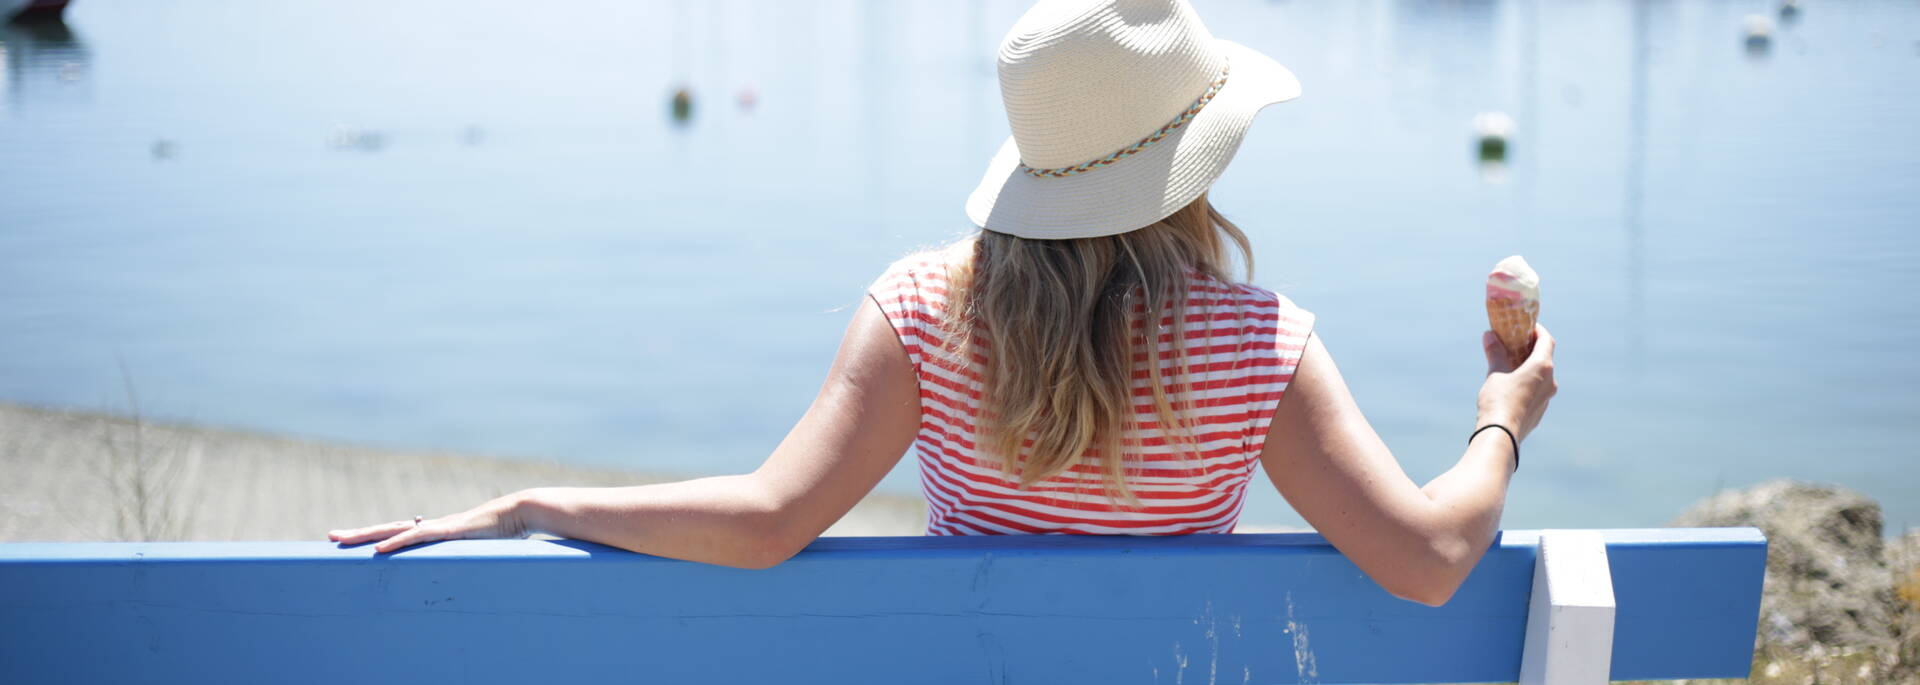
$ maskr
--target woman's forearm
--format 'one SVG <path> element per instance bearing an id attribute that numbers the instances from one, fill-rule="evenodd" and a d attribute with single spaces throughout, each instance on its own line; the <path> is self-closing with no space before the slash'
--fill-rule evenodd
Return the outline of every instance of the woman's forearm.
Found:
<path id="1" fill-rule="evenodd" d="M 1442 544 L 1441 554 L 1463 579 L 1488 548 L 1497 532 L 1513 467 L 1513 446 L 1505 433 L 1489 429 L 1476 435 L 1457 464 L 1424 486 L 1421 491 L 1435 504 L 1442 519 L 1442 529 L 1453 532 Z"/>
<path id="2" fill-rule="evenodd" d="M 622 487 L 588 488 L 538 488 L 517 493 L 517 510 L 527 531 L 601 543 L 647 554 L 745 568 L 765 568 L 778 563 L 797 552 L 783 529 L 775 500 L 748 475 L 705 478 L 681 482 Z"/>

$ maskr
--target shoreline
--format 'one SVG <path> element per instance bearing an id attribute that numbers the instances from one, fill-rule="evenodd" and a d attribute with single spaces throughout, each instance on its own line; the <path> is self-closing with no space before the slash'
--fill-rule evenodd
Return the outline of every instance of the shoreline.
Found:
<path id="1" fill-rule="evenodd" d="M 323 540 L 328 529 L 458 512 L 500 494 L 542 485 L 605 486 L 665 482 L 679 475 L 569 466 L 551 462 L 343 445 L 236 430 L 151 422 L 95 412 L 38 408 L 0 402 L 0 542 L 224 541 Z M 1723 491 L 1700 501 L 1669 524 L 1684 526 L 1757 525 L 1770 539 L 1752 683 L 1774 685 L 1813 682 L 1920 682 L 1920 529 L 1886 530 L 1877 501 L 1834 486 L 1773 480 L 1750 488 Z M 924 535 L 925 504 L 919 497 L 872 493 L 825 533 L 831 536 Z M 1289 531 L 1241 525 L 1241 533 Z"/>
<path id="2" fill-rule="evenodd" d="M 0 542 L 247 541 L 325 539 L 326 530 L 458 512 L 503 494 L 538 486 L 615 486 L 669 482 L 714 474 L 686 474 L 568 465 L 551 458 L 530 459 L 427 450 L 396 449 L 168 421 L 155 421 L 99 411 L 44 407 L 0 401 L 0 472 L 9 476 L 0 480 Z M 826 536 L 917 536 L 925 534 L 926 504 L 922 497 L 875 491 L 822 534 Z M 1240 524 L 1235 533 L 1312 532 L 1308 528 Z"/>
<path id="3" fill-rule="evenodd" d="M 0 481 L 0 542 L 325 540 L 326 530 L 459 512 L 498 495 L 536 486 L 611 486 L 668 482 L 696 476 L 564 465 L 552 460 L 517 459 L 422 450 L 397 450 L 276 436 L 257 432 L 150 421 L 111 414 L 0 402 L 0 473 L 9 474 Z M 868 496 L 825 533 L 837 536 L 923 535 L 926 507 L 920 498 L 877 492 Z"/>

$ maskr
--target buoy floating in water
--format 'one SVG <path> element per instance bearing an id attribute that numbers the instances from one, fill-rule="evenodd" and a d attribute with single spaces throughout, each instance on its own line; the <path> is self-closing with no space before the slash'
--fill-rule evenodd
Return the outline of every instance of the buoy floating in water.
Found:
<path id="1" fill-rule="evenodd" d="M 1508 150 L 1508 141 L 1515 128 L 1515 121 L 1504 112 L 1496 111 L 1481 112 L 1473 118 L 1472 124 L 1478 139 L 1478 156 L 1482 162 L 1501 162 L 1506 159 Z"/>
<path id="2" fill-rule="evenodd" d="M 328 147 L 339 150 L 357 150 L 367 152 L 379 151 L 386 145 L 386 136 L 378 131 L 363 129 L 342 124 L 334 127 L 327 139 Z"/>
<path id="3" fill-rule="evenodd" d="M 1774 26 L 1773 20 L 1763 14 L 1749 14 L 1743 18 L 1743 27 L 1746 48 L 1752 53 L 1764 53 L 1770 48 Z"/>
<path id="4" fill-rule="evenodd" d="M 689 89 L 683 86 L 676 89 L 670 99 L 670 110 L 673 120 L 679 124 L 684 124 L 690 121 L 693 109 L 693 98 Z"/>
<path id="5" fill-rule="evenodd" d="M 1778 12 L 1783 22 L 1790 22 L 1796 17 L 1800 10 L 1800 4 L 1798 0 L 1782 0 Z"/>

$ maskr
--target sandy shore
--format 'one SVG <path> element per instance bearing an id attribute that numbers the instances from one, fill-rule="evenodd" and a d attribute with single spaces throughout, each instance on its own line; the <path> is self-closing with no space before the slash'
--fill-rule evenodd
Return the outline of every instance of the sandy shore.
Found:
<path id="1" fill-rule="evenodd" d="M 490 498 L 529 487 L 626 485 L 674 480 L 680 476 L 570 467 L 549 461 L 499 459 L 440 453 L 394 451 L 299 440 L 246 432 L 157 423 L 99 414 L 50 410 L 0 403 L 0 541 L 257 540 L 323 540 L 328 529 L 459 511 Z M 923 534 L 925 505 L 918 497 L 870 495 L 826 534 L 845 536 Z"/>

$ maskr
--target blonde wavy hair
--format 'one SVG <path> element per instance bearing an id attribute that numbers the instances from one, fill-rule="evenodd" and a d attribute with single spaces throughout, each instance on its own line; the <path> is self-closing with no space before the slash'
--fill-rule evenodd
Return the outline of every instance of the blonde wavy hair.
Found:
<path id="1" fill-rule="evenodd" d="M 1173 354 L 1171 370 L 1157 363 L 1158 341 L 1169 334 L 1176 350 L 1184 339 L 1190 282 L 1199 274 L 1231 284 L 1229 243 L 1239 251 L 1250 280 L 1253 260 L 1246 234 L 1212 207 L 1206 195 L 1150 226 L 1113 236 L 1056 240 L 1029 239 L 983 229 L 973 244 L 971 259 L 955 259 L 947 269 L 948 304 L 942 324 L 949 352 L 959 359 L 984 359 L 980 418 L 976 438 L 982 457 L 997 460 L 1006 476 L 1024 488 L 1062 472 L 1085 459 L 1097 459 L 1103 468 L 1108 496 L 1131 507 L 1140 504 L 1127 484 L 1123 434 L 1137 427 L 1133 379 L 1144 376 L 1168 444 L 1176 453 L 1194 454 L 1193 426 L 1183 403 L 1175 402 L 1169 389 L 1188 374 L 1184 356 Z"/>

